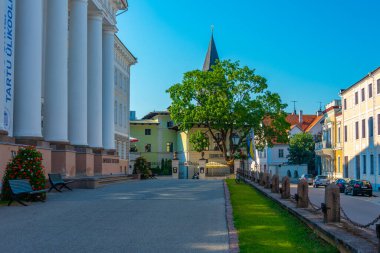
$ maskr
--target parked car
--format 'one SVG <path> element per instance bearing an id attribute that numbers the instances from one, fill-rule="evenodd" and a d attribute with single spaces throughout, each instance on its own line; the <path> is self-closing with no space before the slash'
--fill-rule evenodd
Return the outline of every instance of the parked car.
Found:
<path id="1" fill-rule="evenodd" d="M 337 180 L 336 178 L 335 184 L 340 188 L 340 192 L 343 193 L 345 192 L 346 185 L 348 184 L 351 179 L 347 178 L 338 178 Z"/>
<path id="2" fill-rule="evenodd" d="M 314 180 L 313 187 L 318 188 L 320 186 L 325 186 L 325 187 L 330 184 L 330 181 L 327 176 L 323 175 L 317 175 Z"/>
<path id="3" fill-rule="evenodd" d="M 370 182 L 366 180 L 350 180 L 348 184 L 346 185 L 345 190 L 345 194 L 351 194 L 354 196 L 359 195 L 357 194 L 372 196 L 372 186 Z"/>
<path id="4" fill-rule="evenodd" d="M 306 180 L 309 185 L 312 185 L 314 180 L 313 179 L 313 175 L 311 174 L 303 174 L 299 179 L 299 180 L 304 179 Z"/>

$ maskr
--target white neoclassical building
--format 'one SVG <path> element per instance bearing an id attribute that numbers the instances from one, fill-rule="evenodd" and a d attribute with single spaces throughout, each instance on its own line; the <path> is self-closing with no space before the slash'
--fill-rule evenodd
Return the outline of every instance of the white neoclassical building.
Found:
<path id="1" fill-rule="evenodd" d="M 125 160 L 129 160 L 129 146 L 130 148 L 129 140 L 130 126 L 129 122 L 130 106 L 130 67 L 138 61 L 129 50 L 125 46 L 116 35 L 115 37 L 115 61 L 114 84 L 115 89 L 114 112 L 115 134 L 115 147 L 119 158 Z"/>
<path id="2" fill-rule="evenodd" d="M 115 132 L 128 137 L 128 127 L 115 131 L 114 104 L 119 93 L 115 86 L 115 68 L 123 74 L 125 90 L 121 105 L 126 116 L 129 110 L 129 68 L 136 60 L 115 35 L 116 28 L 116 11 L 128 9 L 128 4 L 125 0 L 0 0 L 0 14 L 4 25 L 0 26 L 0 47 L 5 49 L 0 52 L 0 67 L 2 71 L 0 82 L 0 113 L 0 131 L 1 135 L 0 150 L 0 176 L 12 152 L 21 144 L 35 144 L 43 153 L 46 170 L 60 172 L 69 176 L 103 174 L 120 172 L 125 164 L 115 156 Z"/>

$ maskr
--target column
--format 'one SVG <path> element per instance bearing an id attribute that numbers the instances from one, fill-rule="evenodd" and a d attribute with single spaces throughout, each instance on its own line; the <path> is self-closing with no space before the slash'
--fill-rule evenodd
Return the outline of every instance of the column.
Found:
<path id="1" fill-rule="evenodd" d="M 88 145 L 87 140 L 87 12 L 88 0 L 71 0 L 69 26 L 69 73 L 68 77 L 69 83 L 68 93 L 69 99 L 68 98 L 69 103 L 68 108 L 69 112 L 68 123 L 69 128 L 68 130 L 69 140 L 72 145 L 84 146 Z"/>
<path id="2" fill-rule="evenodd" d="M 103 28 L 103 79 L 102 77 L 103 83 L 103 99 L 102 104 L 103 116 L 103 120 L 102 124 L 103 128 L 103 145 L 105 149 L 109 149 L 111 150 L 115 149 L 114 140 L 114 82 L 114 37 L 115 29 L 113 26 L 109 27 L 108 26 Z"/>
<path id="3" fill-rule="evenodd" d="M 16 27 L 15 58 L 15 92 L 14 97 L 15 101 L 14 108 L 14 136 L 26 138 L 41 138 L 41 99 L 42 67 L 42 38 L 43 32 L 42 28 L 43 20 L 43 0 L 18 0 L 16 5 L 17 21 Z"/>
<path id="4" fill-rule="evenodd" d="M 45 86 L 44 109 L 44 125 L 43 129 L 44 135 L 44 139 L 48 141 L 59 142 L 68 142 L 68 26 L 68 0 L 48 0 L 47 4 L 46 41 L 45 68 Z"/>
<path id="5" fill-rule="evenodd" d="M 88 127 L 87 131 L 88 143 L 89 147 L 99 148 L 103 147 L 102 142 L 102 21 L 103 17 L 101 12 L 90 13 L 88 20 L 88 48 L 87 52 L 88 66 L 87 78 L 88 82 L 87 93 L 88 105 L 87 112 L 88 122 L 87 120 Z"/>

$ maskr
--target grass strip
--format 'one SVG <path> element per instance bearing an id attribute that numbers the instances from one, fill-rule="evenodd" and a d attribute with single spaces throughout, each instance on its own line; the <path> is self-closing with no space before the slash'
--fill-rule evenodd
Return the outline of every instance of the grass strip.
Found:
<path id="1" fill-rule="evenodd" d="M 248 185 L 243 183 L 237 184 L 234 179 L 227 179 L 227 183 L 231 197 L 231 203 L 233 208 L 234 224 L 238 232 L 240 252 L 319 252 L 323 253 L 334 252 L 339 252 L 337 249 L 321 239 L 308 227 L 303 223 L 276 203 L 264 196 L 255 189 Z"/>

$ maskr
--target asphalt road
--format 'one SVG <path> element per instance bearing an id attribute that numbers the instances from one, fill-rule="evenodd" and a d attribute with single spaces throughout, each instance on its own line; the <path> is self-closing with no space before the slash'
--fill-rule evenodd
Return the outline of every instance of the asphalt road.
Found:
<path id="1" fill-rule="evenodd" d="M 109 185 L 96 189 L 76 189 L 72 192 L 56 193 L 49 193 L 46 203 L 34 203 L 26 207 L 16 205 L 9 207 L 0 205 L 0 252 L 148 252 L 228 252 L 228 236 L 226 224 L 223 184 L 220 180 L 211 181 L 201 180 L 147 180 Z"/>
<path id="2" fill-rule="evenodd" d="M 341 192 L 340 197 L 341 206 L 350 219 L 361 224 L 366 224 L 370 222 L 380 215 L 380 197 L 355 196 L 347 195 Z M 321 206 L 321 203 L 324 203 L 325 193 L 325 187 L 314 188 L 311 186 L 309 186 L 309 198 L 311 202 L 319 207 Z M 291 194 L 295 194 L 297 191 L 297 184 L 291 184 Z M 380 196 L 380 193 L 374 191 L 373 195 Z M 375 227 L 373 226 L 370 228 L 375 229 Z"/>

